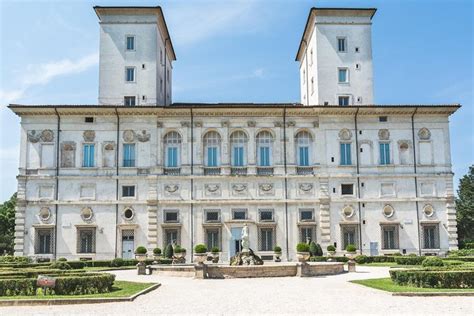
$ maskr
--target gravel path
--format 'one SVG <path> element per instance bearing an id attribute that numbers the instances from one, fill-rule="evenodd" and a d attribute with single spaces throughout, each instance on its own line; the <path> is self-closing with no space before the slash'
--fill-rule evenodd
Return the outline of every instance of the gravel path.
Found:
<path id="1" fill-rule="evenodd" d="M 358 267 L 358 272 L 326 277 L 308 278 L 289 277 L 283 278 L 209 280 L 195 280 L 191 278 L 154 276 L 137 276 L 134 270 L 115 271 L 118 280 L 151 282 L 156 281 L 163 285 L 159 288 L 146 295 L 137 298 L 134 302 L 79 305 L 21 307 L 0 307 L 0 315 L 124 315 L 133 316 L 167 314 L 290 314 L 367 314 L 430 315 L 469 315 L 474 313 L 474 297 L 393 297 L 389 293 L 346 282 L 349 280 L 384 277 L 388 276 L 388 268 L 380 267 Z"/>

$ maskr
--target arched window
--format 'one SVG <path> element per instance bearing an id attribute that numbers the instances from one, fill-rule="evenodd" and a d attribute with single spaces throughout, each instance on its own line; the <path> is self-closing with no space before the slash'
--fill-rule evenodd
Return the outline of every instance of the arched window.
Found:
<path id="1" fill-rule="evenodd" d="M 246 151 L 247 138 L 246 134 L 242 131 L 236 131 L 231 134 L 230 139 L 232 153 L 231 162 L 232 166 L 241 167 L 241 166 L 245 166 L 247 162 L 246 159 L 247 154 Z"/>
<path id="2" fill-rule="evenodd" d="M 271 166 L 272 162 L 271 163 L 272 149 L 273 137 L 269 131 L 261 131 L 261 132 L 257 134 L 256 138 L 257 144 L 257 160 L 258 166 L 265 167 Z"/>
<path id="3" fill-rule="evenodd" d="M 221 138 L 219 134 L 215 131 L 211 131 L 206 133 L 203 139 L 204 150 L 205 162 L 206 167 L 218 167 L 220 164 L 220 150 Z"/>
<path id="4" fill-rule="evenodd" d="M 306 131 L 299 131 L 295 138 L 296 147 L 297 165 L 300 166 L 308 166 L 311 164 L 310 159 L 310 147 L 312 142 L 312 138 L 310 133 Z"/>
<path id="5" fill-rule="evenodd" d="M 181 137 L 177 131 L 173 131 L 166 134 L 164 138 L 164 142 L 165 150 L 164 149 L 165 157 L 165 166 L 169 168 L 176 168 L 180 166 L 181 142 Z"/>

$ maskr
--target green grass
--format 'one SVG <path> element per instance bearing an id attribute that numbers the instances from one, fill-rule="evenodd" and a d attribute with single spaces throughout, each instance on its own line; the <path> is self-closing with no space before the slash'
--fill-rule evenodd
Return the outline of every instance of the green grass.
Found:
<path id="1" fill-rule="evenodd" d="M 13 300 L 32 299 L 36 299 L 40 300 L 45 299 L 62 299 L 93 298 L 113 298 L 128 297 L 141 291 L 155 284 L 156 283 L 143 283 L 123 281 L 115 281 L 114 283 L 112 292 L 95 294 L 81 295 L 44 295 L 30 296 L 0 296 L 0 300 Z"/>
<path id="2" fill-rule="evenodd" d="M 102 271 L 122 270 L 137 269 L 137 267 L 135 266 L 123 266 L 119 267 L 84 267 L 83 269 L 87 271 L 87 272 Z"/>
<path id="3" fill-rule="evenodd" d="M 391 278 L 380 278 L 376 279 L 353 280 L 349 282 L 362 285 L 380 290 L 391 292 L 474 292 L 474 289 L 453 289 L 431 288 L 422 288 L 411 286 L 404 286 L 398 285 L 392 282 Z"/>

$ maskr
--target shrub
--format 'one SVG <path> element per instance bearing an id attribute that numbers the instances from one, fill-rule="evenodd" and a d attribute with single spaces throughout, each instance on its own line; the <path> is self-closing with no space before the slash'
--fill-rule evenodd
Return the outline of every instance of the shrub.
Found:
<path id="1" fill-rule="evenodd" d="M 0 263 L 22 263 L 24 264 L 29 263 L 31 262 L 30 258 L 26 257 L 18 256 L 12 256 L 8 255 L 6 256 L 0 256 Z"/>
<path id="2" fill-rule="evenodd" d="M 404 265 L 421 265 L 423 261 L 426 257 L 424 256 L 414 256 L 408 255 L 410 256 L 403 256 L 395 257 L 395 261 L 397 264 Z"/>
<path id="3" fill-rule="evenodd" d="M 210 252 L 215 254 L 220 252 L 220 249 L 218 247 L 214 247 L 210 250 L 212 251 Z"/>
<path id="4" fill-rule="evenodd" d="M 310 256 L 310 261 L 313 262 L 326 262 L 327 260 L 327 258 L 322 256 L 312 256 L 311 258 Z"/>
<path id="5" fill-rule="evenodd" d="M 161 249 L 157 247 L 158 248 L 154 248 L 153 250 L 153 254 L 157 256 L 161 255 L 162 251 Z"/>
<path id="6" fill-rule="evenodd" d="M 367 256 L 365 255 L 359 255 L 355 257 L 355 259 L 356 263 L 360 264 L 369 263 L 369 260 Z"/>
<path id="7" fill-rule="evenodd" d="M 327 251 L 334 252 L 332 251 L 336 251 L 336 250 L 335 246 L 331 245 L 328 245 L 327 247 Z"/>
<path id="8" fill-rule="evenodd" d="M 186 252 L 186 249 L 181 247 L 180 245 L 176 245 L 174 248 L 174 253 L 182 253 Z"/>
<path id="9" fill-rule="evenodd" d="M 70 262 L 67 262 L 70 266 L 72 269 L 83 269 L 85 267 L 85 263 L 82 261 L 68 261 Z"/>
<path id="10" fill-rule="evenodd" d="M 465 242 L 463 246 L 464 246 L 464 249 L 474 249 L 474 242 Z"/>
<path id="11" fill-rule="evenodd" d="M 347 245 L 345 250 L 348 252 L 355 252 L 357 249 L 355 245 L 353 244 L 349 244 Z"/>
<path id="12" fill-rule="evenodd" d="M 298 243 L 296 249 L 297 247 L 297 252 L 309 252 L 310 250 L 310 246 L 308 244 L 304 243 Z"/>
<path id="13" fill-rule="evenodd" d="M 28 296 L 32 296 L 36 295 L 36 291 L 37 287 L 35 278 L 26 278 L 20 279 L 14 278 L 16 279 L 0 279 L 0 296 L 15 296 L 19 295 Z"/>
<path id="14" fill-rule="evenodd" d="M 197 244 L 194 248 L 196 254 L 203 254 L 207 253 L 207 249 L 206 245 L 202 244 Z"/>
<path id="15" fill-rule="evenodd" d="M 135 254 L 140 254 L 142 255 L 147 253 L 147 249 L 143 246 L 138 246 L 136 249 Z"/>
<path id="16" fill-rule="evenodd" d="M 61 261 L 56 261 L 50 265 L 50 268 L 55 269 L 66 270 L 70 270 L 71 268 L 71 267 L 67 262 Z"/>
<path id="17" fill-rule="evenodd" d="M 281 247 L 279 246 L 275 246 L 273 250 L 274 250 L 275 253 L 281 253 L 282 251 Z"/>
<path id="18" fill-rule="evenodd" d="M 121 258 L 117 258 L 113 259 L 110 263 L 110 266 L 113 267 L 119 267 L 123 266 L 124 262 L 125 261 Z"/>
<path id="19" fill-rule="evenodd" d="M 165 249 L 165 257 L 170 259 L 172 258 L 174 254 L 174 250 L 172 245 L 170 244 L 168 244 Z"/>
<path id="20" fill-rule="evenodd" d="M 423 267 L 440 266 L 444 266 L 443 260 L 441 258 L 434 256 L 430 256 L 432 257 L 427 257 L 422 261 L 422 265 Z"/>
<path id="21" fill-rule="evenodd" d="M 92 275 L 76 276 L 70 276 L 58 277 L 56 280 L 56 285 L 54 291 L 56 295 L 75 295 L 92 294 L 110 292 L 115 279 L 115 276 L 111 274 L 90 274 Z"/>
<path id="22" fill-rule="evenodd" d="M 449 252 L 449 256 L 452 257 L 456 257 L 460 256 L 463 257 L 474 256 L 474 249 L 470 249 L 464 248 L 466 249 L 462 249 L 454 251 Z"/>
<path id="23" fill-rule="evenodd" d="M 399 285 L 407 285 L 419 287 L 438 288 L 474 288 L 474 270 L 459 271 L 455 270 L 444 270 L 439 271 L 427 270 L 390 270 L 390 275 L 393 282 Z"/>
<path id="24" fill-rule="evenodd" d="M 310 250 L 311 256 L 322 256 L 323 254 L 322 249 L 320 245 L 315 243 L 313 240 L 310 244 Z"/>
<path id="25" fill-rule="evenodd" d="M 349 257 L 337 256 L 326 257 L 322 256 L 313 256 L 312 258 L 311 256 L 309 261 L 316 262 L 323 262 L 328 260 L 329 258 L 333 261 L 339 262 L 343 262 L 345 263 L 349 261 Z"/>
<path id="26" fill-rule="evenodd" d="M 63 257 L 59 257 L 61 258 L 57 259 L 57 261 L 66 262 L 67 260 L 67 259 Z"/>

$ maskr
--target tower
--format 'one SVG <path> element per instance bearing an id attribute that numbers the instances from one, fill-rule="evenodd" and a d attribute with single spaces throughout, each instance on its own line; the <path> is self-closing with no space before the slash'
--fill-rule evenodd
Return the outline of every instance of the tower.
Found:
<path id="1" fill-rule="evenodd" d="M 295 60 L 300 62 L 300 80 L 301 104 L 306 105 L 352 105 L 373 104 L 373 77 L 371 31 L 372 18 L 377 10 L 370 8 L 359 9 L 341 8 L 312 8 L 309 14 L 305 28 Z"/>
<path id="2" fill-rule="evenodd" d="M 176 58 L 173 47 L 161 7 L 107 7 L 95 6 L 94 9 L 99 19 L 100 29 L 99 91 L 99 105 L 123 105 L 127 106 L 144 105 L 167 105 L 171 104 L 172 63 Z"/>

